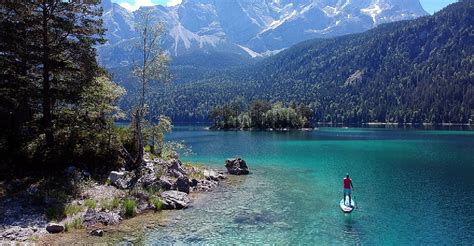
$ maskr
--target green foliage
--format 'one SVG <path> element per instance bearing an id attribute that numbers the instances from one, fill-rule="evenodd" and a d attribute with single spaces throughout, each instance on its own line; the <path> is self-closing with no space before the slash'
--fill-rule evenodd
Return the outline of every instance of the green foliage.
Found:
<path id="1" fill-rule="evenodd" d="M 125 198 L 122 204 L 125 214 L 126 217 L 132 217 L 136 215 L 136 201 L 132 199 L 128 198 Z"/>
<path id="2" fill-rule="evenodd" d="M 84 203 L 86 207 L 91 209 L 95 209 L 97 205 L 97 202 L 96 201 L 91 199 L 88 199 L 84 201 Z"/>
<path id="3" fill-rule="evenodd" d="M 214 128 L 222 129 L 241 128 L 245 129 L 252 128 L 262 129 L 271 128 L 279 129 L 284 128 L 295 129 L 305 127 L 309 127 L 309 122 L 308 118 L 311 114 L 311 110 L 304 106 L 298 106 L 294 104 L 290 107 L 285 107 L 280 103 L 276 103 L 272 105 L 268 102 L 260 100 L 256 100 L 251 103 L 246 111 L 239 114 L 240 110 L 231 110 L 233 113 L 229 115 L 229 109 L 233 108 L 236 109 L 235 106 L 230 105 L 226 105 L 212 109 L 210 118 L 214 121 Z"/>
<path id="4" fill-rule="evenodd" d="M 64 208 L 64 214 L 66 217 L 69 216 L 74 215 L 81 211 L 82 211 L 82 207 L 77 205 L 71 204 L 67 204 Z"/>
<path id="5" fill-rule="evenodd" d="M 11 2 L 0 5 L 0 53 L 5 55 L 0 56 L 0 61 L 2 69 L 0 99 L 1 103 L 0 114 L 0 155 L 6 159 L 0 163 L 0 173 L 15 172 L 24 174 L 25 170 L 35 173 L 42 170 L 49 175 L 51 170 L 62 170 L 67 165 L 83 166 L 91 170 L 105 168 L 118 162 L 120 144 L 117 139 L 113 124 L 113 120 L 120 116 L 116 103 L 119 97 L 124 94 L 124 90 L 113 83 L 103 70 L 97 65 L 95 46 L 104 42 L 101 15 L 98 6 L 99 2 L 61 1 L 45 1 L 41 2 Z"/>
<path id="6" fill-rule="evenodd" d="M 318 39 L 306 41 L 251 66 L 226 71 L 192 83 L 176 85 L 156 96 L 152 106 L 177 121 L 205 121 L 209 113 L 214 120 L 222 123 L 223 129 L 233 123 L 240 112 L 229 107 L 220 106 L 241 97 L 245 103 L 258 99 L 276 102 L 296 103 L 307 106 L 314 112 L 311 116 L 316 122 L 351 123 L 379 122 L 416 123 L 467 123 L 474 118 L 474 60 L 472 56 L 474 49 L 472 42 L 474 6 L 473 1 L 460 1 L 433 15 L 412 20 L 380 25 L 368 32 L 329 39 Z M 220 108 L 223 112 L 218 114 L 220 118 L 212 116 L 211 108 Z M 243 116 L 243 123 L 248 120 Z"/>
<path id="7" fill-rule="evenodd" d="M 111 210 L 119 208 L 120 204 L 120 202 L 118 198 L 114 198 L 111 200 L 105 199 L 100 201 L 100 206 L 102 209 Z"/>
<path id="8" fill-rule="evenodd" d="M 65 230 L 65 232 L 70 232 L 74 229 L 81 229 L 83 228 L 82 223 L 82 219 L 80 218 L 76 218 L 71 221 L 69 221 L 64 224 Z"/>
<path id="9" fill-rule="evenodd" d="M 169 160 L 174 153 L 181 153 L 186 156 L 193 154 L 192 148 L 188 146 L 185 145 L 184 141 L 166 141 L 164 144 L 162 152 L 162 156 L 165 160 Z"/>
<path id="10" fill-rule="evenodd" d="M 151 205 L 152 203 L 155 209 L 155 211 L 159 211 L 163 209 L 164 205 L 162 201 L 160 201 L 162 200 L 156 197 L 151 197 L 153 198 L 150 198 Z"/>
<path id="11" fill-rule="evenodd" d="M 205 165 L 201 163 L 189 162 L 184 162 L 183 165 L 184 168 L 188 174 L 188 177 L 191 179 L 201 180 L 205 179 L 204 172 L 203 173 Z"/>

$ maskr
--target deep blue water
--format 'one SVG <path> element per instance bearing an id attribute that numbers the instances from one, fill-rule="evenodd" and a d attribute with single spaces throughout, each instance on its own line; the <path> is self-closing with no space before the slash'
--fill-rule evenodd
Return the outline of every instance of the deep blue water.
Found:
<path id="1" fill-rule="evenodd" d="M 179 127 L 167 138 L 171 140 L 183 140 L 196 154 L 182 159 L 199 162 L 222 169 L 226 158 L 239 156 L 246 160 L 252 171 L 251 176 L 234 178 L 232 185 L 227 185 L 195 202 L 192 208 L 174 213 L 173 223 L 165 227 L 158 227 L 148 232 L 145 241 L 153 244 L 172 243 L 223 244 L 234 243 L 307 244 L 346 244 L 409 245 L 429 244 L 456 245 L 474 245 L 474 131 L 432 131 L 397 129 L 349 128 L 322 128 L 316 131 L 269 132 L 219 131 L 208 131 L 201 127 Z M 358 207 L 351 215 L 343 214 L 337 205 L 342 197 L 342 178 L 349 171 L 354 183 L 354 197 Z"/>

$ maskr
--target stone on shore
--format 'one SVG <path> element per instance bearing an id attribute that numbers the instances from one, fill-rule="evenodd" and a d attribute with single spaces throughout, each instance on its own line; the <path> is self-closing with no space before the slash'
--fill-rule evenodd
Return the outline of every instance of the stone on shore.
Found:
<path id="1" fill-rule="evenodd" d="M 92 230 L 90 233 L 90 235 L 95 236 L 102 237 L 104 233 L 104 231 L 100 229 L 94 229 L 96 230 Z"/>
<path id="2" fill-rule="evenodd" d="M 178 178 L 178 177 L 182 176 L 186 176 L 186 171 L 183 169 L 181 161 L 177 159 L 173 159 L 169 161 L 168 169 L 168 173 L 170 176 Z"/>
<path id="3" fill-rule="evenodd" d="M 166 191 L 160 194 L 163 200 L 163 204 L 165 209 L 183 209 L 188 207 L 190 203 L 190 200 L 187 194 L 183 192 L 177 191 L 171 190 L 173 191 Z"/>
<path id="4" fill-rule="evenodd" d="M 229 174 L 236 175 L 245 175 L 249 174 L 249 171 L 246 163 L 243 159 L 239 158 L 235 158 L 233 159 L 227 159 L 225 163 L 225 167 L 226 167 Z"/>
<path id="5" fill-rule="evenodd" d="M 109 176 L 109 178 L 112 184 L 116 186 L 117 188 L 121 189 L 125 189 L 129 188 L 131 179 L 129 172 L 123 171 L 112 171 Z"/>
<path id="6" fill-rule="evenodd" d="M 189 177 L 183 176 L 179 176 L 176 182 L 176 187 L 178 191 L 184 192 L 188 194 L 189 194 L 190 188 L 190 182 L 188 178 Z"/>
<path id="7" fill-rule="evenodd" d="M 171 190 L 171 189 L 173 185 L 173 184 L 170 178 L 165 176 L 161 176 L 163 177 L 160 177 L 159 182 L 160 185 L 163 190 Z"/>
<path id="8" fill-rule="evenodd" d="M 86 212 L 83 217 L 83 225 L 87 227 L 89 227 L 95 225 L 99 223 L 107 226 L 108 225 L 114 225 L 118 224 L 121 220 L 122 219 L 119 214 L 112 212 L 106 212 L 104 211 L 98 212 L 93 209 L 89 208 Z"/>
<path id="9" fill-rule="evenodd" d="M 49 223 L 46 227 L 46 231 L 50 233 L 60 233 L 64 231 L 65 227 L 63 225 L 55 223 Z"/>

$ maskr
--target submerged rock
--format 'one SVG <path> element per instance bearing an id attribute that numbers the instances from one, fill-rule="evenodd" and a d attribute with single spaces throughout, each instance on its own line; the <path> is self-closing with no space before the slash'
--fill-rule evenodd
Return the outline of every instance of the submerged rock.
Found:
<path id="1" fill-rule="evenodd" d="M 59 233 L 64 231 L 65 227 L 63 225 L 55 223 L 49 223 L 46 227 L 46 231 L 50 233 Z"/>
<path id="2" fill-rule="evenodd" d="M 213 190 L 217 187 L 218 183 L 217 181 L 211 180 L 203 180 L 199 181 L 194 189 L 196 191 L 208 192 Z"/>
<path id="3" fill-rule="evenodd" d="M 188 207 L 190 203 L 190 200 L 187 194 L 183 192 L 177 191 L 166 191 L 160 194 L 163 200 L 163 204 L 165 209 L 183 209 Z"/>
<path id="4" fill-rule="evenodd" d="M 249 171 L 246 163 L 243 159 L 239 158 L 234 158 L 236 159 L 227 159 L 225 163 L 225 167 L 226 167 L 229 174 L 236 175 L 245 175 L 249 174 Z"/>

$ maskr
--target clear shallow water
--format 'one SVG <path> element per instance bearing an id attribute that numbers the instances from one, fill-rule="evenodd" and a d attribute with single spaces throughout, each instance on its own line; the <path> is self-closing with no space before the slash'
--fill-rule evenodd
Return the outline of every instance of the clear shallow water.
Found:
<path id="1" fill-rule="evenodd" d="M 425 131 L 394 129 L 326 128 L 309 132 L 239 132 L 207 131 L 200 127 L 183 127 L 175 130 L 168 138 L 177 140 L 183 139 L 197 155 L 183 158 L 222 168 L 226 158 L 238 155 L 246 160 L 252 171 L 250 176 L 231 178 L 230 184 L 196 201 L 192 208 L 172 213 L 172 223 L 165 227 L 158 227 L 147 232 L 145 243 L 154 244 L 172 243 L 177 244 L 275 243 L 280 244 L 404 244 L 453 244 L 472 245 L 474 241 L 474 153 L 474 131 Z M 346 172 L 350 172 L 355 188 L 354 195 L 358 208 L 350 215 L 343 214 L 337 205 L 342 197 L 342 178 Z"/>

